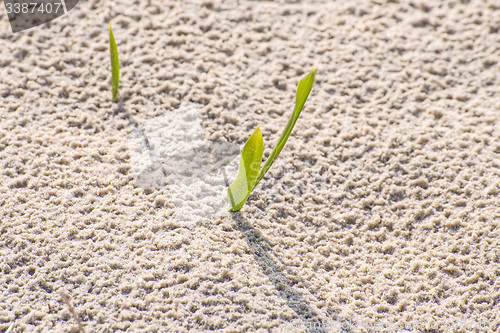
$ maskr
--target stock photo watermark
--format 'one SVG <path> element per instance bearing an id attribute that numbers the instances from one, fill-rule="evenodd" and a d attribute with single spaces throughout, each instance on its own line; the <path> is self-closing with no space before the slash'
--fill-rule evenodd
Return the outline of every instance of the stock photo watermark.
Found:
<path id="1" fill-rule="evenodd" d="M 26 30 L 51 21 L 59 17 L 64 15 L 71 10 L 78 4 L 79 0 L 4 0 L 4 4 L 11 27 L 11 28 L 14 33 Z"/>
<path id="2" fill-rule="evenodd" d="M 131 132 L 127 139 L 131 163 L 136 185 L 141 188 L 158 190 L 164 188 L 170 193 L 175 208 L 178 221 L 185 226 L 193 226 L 200 222 L 208 220 L 218 214 L 229 210 L 229 202 L 227 198 L 227 186 L 236 177 L 240 151 L 238 144 L 227 142 L 215 142 L 207 139 L 202 124 L 199 110 L 194 106 L 184 106 L 175 112 L 167 111 L 162 115 L 141 124 L 141 128 Z"/>

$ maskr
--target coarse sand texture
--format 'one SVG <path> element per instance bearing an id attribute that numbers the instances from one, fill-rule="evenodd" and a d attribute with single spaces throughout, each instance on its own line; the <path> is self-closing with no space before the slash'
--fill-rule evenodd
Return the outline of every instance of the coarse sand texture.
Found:
<path id="1" fill-rule="evenodd" d="M 58 19 L 29 30 L 13 33 L 2 3 L 0 11 L 0 332 L 434 332 L 500 332 L 500 2 L 496 0 L 363 0 L 343 1 L 149 0 L 86 0 Z M 226 191 L 237 175 L 241 149 L 258 124 L 263 135 L 265 162 L 292 112 L 297 84 L 315 66 L 318 70 L 310 96 L 280 156 L 237 214 L 230 212 Z M 117 103 L 112 101 L 109 34 L 111 23 L 119 54 L 120 84 Z"/>

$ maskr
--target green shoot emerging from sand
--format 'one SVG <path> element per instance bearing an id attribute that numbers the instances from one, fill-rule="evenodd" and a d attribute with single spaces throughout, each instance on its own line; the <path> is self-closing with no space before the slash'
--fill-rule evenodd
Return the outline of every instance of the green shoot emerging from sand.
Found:
<path id="1" fill-rule="evenodd" d="M 316 72 L 316 67 L 303 78 L 299 82 L 296 93 L 296 98 L 294 112 L 290 117 L 282 133 L 268 158 L 260 169 L 263 153 L 263 141 L 261 131 L 258 125 L 244 146 L 241 154 L 237 178 L 233 182 L 228 188 L 228 196 L 232 207 L 230 211 L 239 211 L 243 206 L 250 194 L 267 172 L 284 147 L 303 108 L 313 85 Z"/>
<path id="2" fill-rule="evenodd" d="M 118 53 L 116 44 L 112 30 L 111 26 L 110 24 L 109 30 L 109 34 L 110 54 L 111 63 L 112 81 L 111 79 L 112 87 L 112 98 L 113 102 L 117 102 L 118 100 L 119 77 L 119 64 Z"/>

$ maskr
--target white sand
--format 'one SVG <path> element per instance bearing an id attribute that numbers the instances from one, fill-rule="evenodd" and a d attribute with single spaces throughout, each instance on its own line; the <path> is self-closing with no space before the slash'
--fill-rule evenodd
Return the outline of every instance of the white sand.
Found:
<path id="1" fill-rule="evenodd" d="M 500 6 L 496 0 L 458 1 L 218 1 L 87 1 L 52 23 L 13 35 L 3 8 L 0 12 L 0 332 L 79 332 L 78 317 L 85 332 L 203 332 L 419 332 L 500 332 Z M 222 204 L 226 182 L 220 170 L 229 166 L 256 125 L 261 126 L 267 156 L 292 110 L 296 83 L 314 66 L 319 67 L 313 91 L 285 149 L 239 214 L 229 214 Z M 109 56 L 107 28 L 112 23 L 122 66 L 120 106 L 111 102 Z"/>

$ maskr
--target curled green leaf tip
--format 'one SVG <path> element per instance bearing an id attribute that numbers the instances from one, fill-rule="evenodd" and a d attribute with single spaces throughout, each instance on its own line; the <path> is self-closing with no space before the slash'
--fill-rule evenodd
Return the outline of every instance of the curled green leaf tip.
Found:
<path id="1" fill-rule="evenodd" d="M 228 196 L 232 207 L 231 211 L 236 211 L 240 210 L 248 198 L 256 183 L 257 176 L 260 168 L 263 152 L 263 143 L 261 131 L 258 125 L 243 147 L 240 159 L 238 174 L 235 180 L 228 188 Z"/>
<path id="2" fill-rule="evenodd" d="M 112 76 L 111 80 L 112 88 L 112 98 L 113 102 L 117 102 L 118 100 L 119 77 L 119 61 L 117 47 L 114 36 L 112 30 L 111 23 L 109 29 L 109 38 L 110 50 L 111 70 Z"/>

